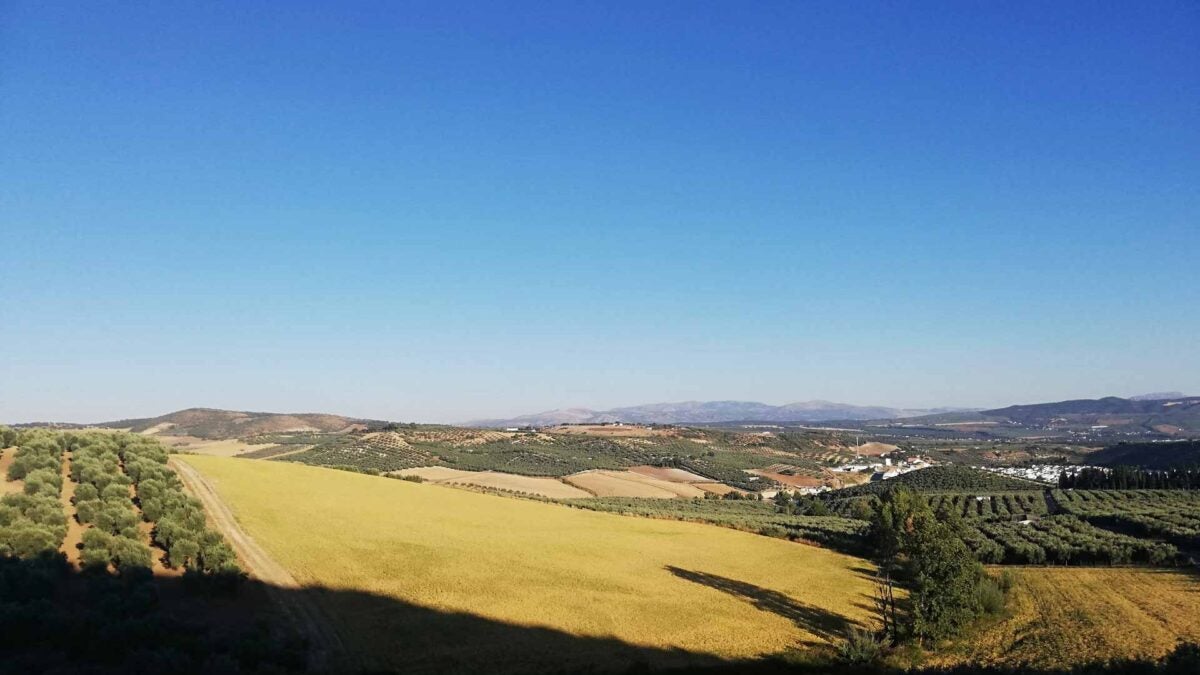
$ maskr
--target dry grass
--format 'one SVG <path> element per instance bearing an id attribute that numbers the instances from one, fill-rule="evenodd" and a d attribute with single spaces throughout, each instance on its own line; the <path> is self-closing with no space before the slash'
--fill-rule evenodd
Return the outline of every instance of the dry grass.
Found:
<path id="1" fill-rule="evenodd" d="M 563 480 L 596 496 L 603 497 L 646 497 L 650 498 L 703 497 L 704 491 L 690 484 L 670 482 L 630 471 L 590 470 L 566 476 Z"/>
<path id="2" fill-rule="evenodd" d="M 691 483 L 713 482 L 711 478 L 704 477 L 682 469 L 666 467 L 644 466 L 635 466 L 630 468 L 630 471 L 662 480 L 670 482 Z"/>
<path id="3" fill-rule="evenodd" d="M 965 642 L 958 653 L 937 660 L 943 664 L 970 661 L 987 664 L 1026 665 L 1042 668 L 1062 667 L 1082 662 L 1129 657 L 1158 657 L 1173 649 L 1178 639 L 1200 640 L 1200 578 L 1192 573 L 1161 570 L 1080 568 L 1027 568 L 1014 571 L 1018 579 L 1009 604 L 1012 616 Z"/>
<path id="4" fill-rule="evenodd" d="M 481 616 L 497 625 L 552 629 L 554 635 L 605 638 L 643 647 L 680 649 L 672 658 L 696 654 L 747 657 L 778 652 L 802 643 L 823 642 L 850 622 L 868 622 L 872 585 L 861 560 L 826 550 L 707 525 L 621 516 L 294 464 L 196 456 L 180 456 L 209 478 L 245 529 L 304 585 L 371 592 L 423 608 Z M 514 637 L 512 630 L 446 636 L 407 613 L 349 601 L 346 594 L 321 595 L 350 649 L 368 655 L 368 666 L 392 669 L 411 668 L 415 657 L 427 665 L 449 658 L 452 665 L 437 670 L 484 672 L 517 668 L 525 658 L 563 670 L 612 666 L 610 646 L 583 662 L 560 641 L 538 638 L 542 652 L 531 653 L 529 644 L 501 644 L 498 636 Z"/>
<path id="5" fill-rule="evenodd" d="M 252 444 L 236 439 L 214 440 L 206 440 L 190 436 L 159 435 L 159 440 L 165 445 L 174 450 L 181 450 L 197 454 L 228 457 L 256 450 L 262 450 L 277 446 L 270 444 Z"/>
<path id="6" fill-rule="evenodd" d="M 581 435 L 604 437 L 637 438 L 662 437 L 671 437 L 678 436 L 678 430 L 667 428 L 656 428 L 634 425 L 563 425 L 544 430 L 547 434 Z"/>
<path id="7" fill-rule="evenodd" d="M 446 485 L 459 485 L 489 488 L 526 493 L 551 498 L 585 498 L 594 496 L 589 493 L 565 483 L 556 478 L 536 477 L 524 476 L 491 471 L 467 471 L 435 466 L 402 470 L 393 473 L 403 476 L 418 476 L 426 481 Z"/>
<path id="8" fill-rule="evenodd" d="M 858 446 L 852 446 L 847 450 L 861 456 L 880 456 L 898 450 L 899 446 L 878 442 L 869 442 Z"/>
<path id="9" fill-rule="evenodd" d="M 748 470 L 749 473 L 773 480 L 786 486 L 795 487 L 818 487 L 826 482 L 821 479 L 806 475 L 791 475 L 765 470 Z"/>

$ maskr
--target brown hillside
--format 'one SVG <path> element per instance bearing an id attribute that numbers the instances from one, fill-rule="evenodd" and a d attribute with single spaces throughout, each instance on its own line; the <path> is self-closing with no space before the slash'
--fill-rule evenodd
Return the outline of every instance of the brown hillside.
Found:
<path id="1" fill-rule="evenodd" d="M 104 423 L 98 426 L 129 428 L 135 433 L 152 433 L 168 429 L 173 435 L 190 436 L 209 440 L 241 438 L 262 434 L 294 432 L 344 432 L 365 428 L 370 421 L 328 414 L 286 414 L 234 411 L 199 408 L 192 408 L 153 418 L 126 420 Z"/>

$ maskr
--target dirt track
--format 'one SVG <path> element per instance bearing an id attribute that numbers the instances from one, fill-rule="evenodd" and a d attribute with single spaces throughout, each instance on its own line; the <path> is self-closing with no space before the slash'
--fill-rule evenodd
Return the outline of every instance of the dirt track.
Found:
<path id="1" fill-rule="evenodd" d="M 310 644 L 310 665 L 315 671 L 336 670 L 336 665 L 346 666 L 346 656 L 340 639 L 322 610 L 308 594 L 299 592 L 301 587 L 290 573 L 280 565 L 247 534 L 238 525 L 235 517 L 205 478 L 192 467 L 172 458 L 169 463 L 189 491 L 202 502 L 213 523 L 224 535 L 234 548 L 247 572 L 254 578 L 264 582 L 267 592 Z"/>

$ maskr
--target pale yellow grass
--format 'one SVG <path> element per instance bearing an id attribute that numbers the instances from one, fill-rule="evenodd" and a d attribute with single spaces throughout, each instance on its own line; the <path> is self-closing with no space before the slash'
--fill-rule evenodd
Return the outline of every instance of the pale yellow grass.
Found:
<path id="1" fill-rule="evenodd" d="M 445 467 L 421 467 L 414 469 L 408 469 L 394 472 L 398 475 L 416 475 L 427 481 L 447 485 L 459 485 L 481 487 L 520 492 L 551 498 L 590 498 L 591 494 L 555 478 L 525 476 L 500 472 L 486 471 L 481 472 L 458 470 Z"/>
<path id="2" fill-rule="evenodd" d="M 395 475 L 406 476 L 416 476 L 430 482 L 437 482 L 465 477 L 475 472 L 439 466 L 429 466 L 401 470 L 393 472 Z"/>
<path id="3" fill-rule="evenodd" d="M 650 498 L 703 497 L 704 491 L 689 484 L 666 481 L 630 471 L 590 470 L 566 476 L 563 480 L 568 483 L 600 497 L 645 497 Z"/>
<path id="4" fill-rule="evenodd" d="M 701 524 L 621 516 L 281 462 L 251 462 L 207 456 L 179 456 L 207 476 L 246 530 L 303 584 L 370 592 L 419 607 L 486 618 L 486 626 L 542 627 L 552 632 L 523 630 L 518 636 L 536 635 L 544 650 L 567 639 L 610 650 L 620 644 L 687 651 L 653 653 L 745 657 L 774 653 L 803 643 L 821 642 L 849 622 L 868 623 L 872 584 L 861 560 L 822 549 Z M 321 595 L 350 649 L 369 655 L 368 665 L 395 668 L 412 665 L 415 645 L 424 645 L 420 657 L 430 659 L 444 645 L 446 659 L 463 659 L 474 652 L 499 661 L 474 664 L 494 671 L 505 658 L 551 658 L 558 669 L 567 668 L 579 645 L 555 654 L 531 654 L 514 633 L 470 627 L 475 635 L 439 635 L 433 615 L 386 609 L 341 593 Z M 456 660 L 447 670 L 471 665 Z"/>
<path id="5" fill-rule="evenodd" d="M 1140 657 L 1160 657 L 1175 647 L 1178 639 L 1200 641 L 1200 581 L 1194 573 L 1162 570 L 1081 568 L 1026 568 L 1013 571 L 1018 580 L 1009 602 L 1012 616 L 969 640 L 957 653 L 937 660 L 940 664 L 964 661 L 1045 667 L 1060 667 L 1087 661 Z"/>

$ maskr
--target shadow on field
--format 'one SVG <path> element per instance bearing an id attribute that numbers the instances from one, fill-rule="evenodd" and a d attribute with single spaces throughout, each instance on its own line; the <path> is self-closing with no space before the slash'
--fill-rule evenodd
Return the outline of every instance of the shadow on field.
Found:
<path id="1" fill-rule="evenodd" d="M 917 672 L 874 666 L 851 668 L 832 660 L 830 650 L 812 653 L 801 663 L 775 659 L 728 661 L 692 652 L 636 646 L 615 639 L 582 637 L 544 628 L 512 625 L 464 613 L 442 612 L 371 594 L 328 589 L 281 589 L 248 580 L 236 585 L 186 577 L 153 577 L 144 569 L 119 574 L 76 572 L 60 555 L 24 560 L 0 557 L 0 673 L 123 675 L 277 674 L 306 672 L 307 646 L 291 629 L 278 607 L 307 598 L 331 613 L 348 653 L 334 656 L 326 673 L 471 673 L 628 673 L 802 675 L 861 673 L 911 675 Z M 835 639 L 847 622 L 822 610 L 806 607 L 768 589 L 705 573 L 669 568 L 676 576 L 741 597 L 763 610 L 787 617 L 808 631 Z M 1200 649 L 1184 646 L 1164 663 L 1128 662 L 1088 667 L 1074 672 L 1093 674 L 1140 673 L 1169 675 L 1200 672 Z M 1039 671 L 978 670 L 967 666 L 938 673 L 1034 673 Z"/>
<path id="2" fill-rule="evenodd" d="M 508 624 L 465 613 L 444 612 L 369 593 L 318 588 L 286 589 L 246 579 L 237 584 L 196 577 L 152 576 L 147 569 L 134 569 L 121 574 L 75 570 L 60 553 L 32 559 L 0 558 L 0 673 L 195 675 L 214 673 L 294 673 L 308 670 L 309 650 L 282 609 L 310 599 L 330 617 L 346 653 L 329 655 L 324 673 L 613 673 L 723 667 L 729 663 L 713 656 L 684 651 L 637 646 L 612 638 L 578 636 L 551 629 Z"/>
<path id="3" fill-rule="evenodd" d="M 718 590 L 748 601 L 760 610 L 772 613 L 790 620 L 803 630 L 827 641 L 835 641 L 843 637 L 852 624 L 840 615 L 821 608 L 801 603 L 781 593 L 745 582 L 706 573 L 687 570 L 668 565 L 666 569 L 677 577 Z"/>

